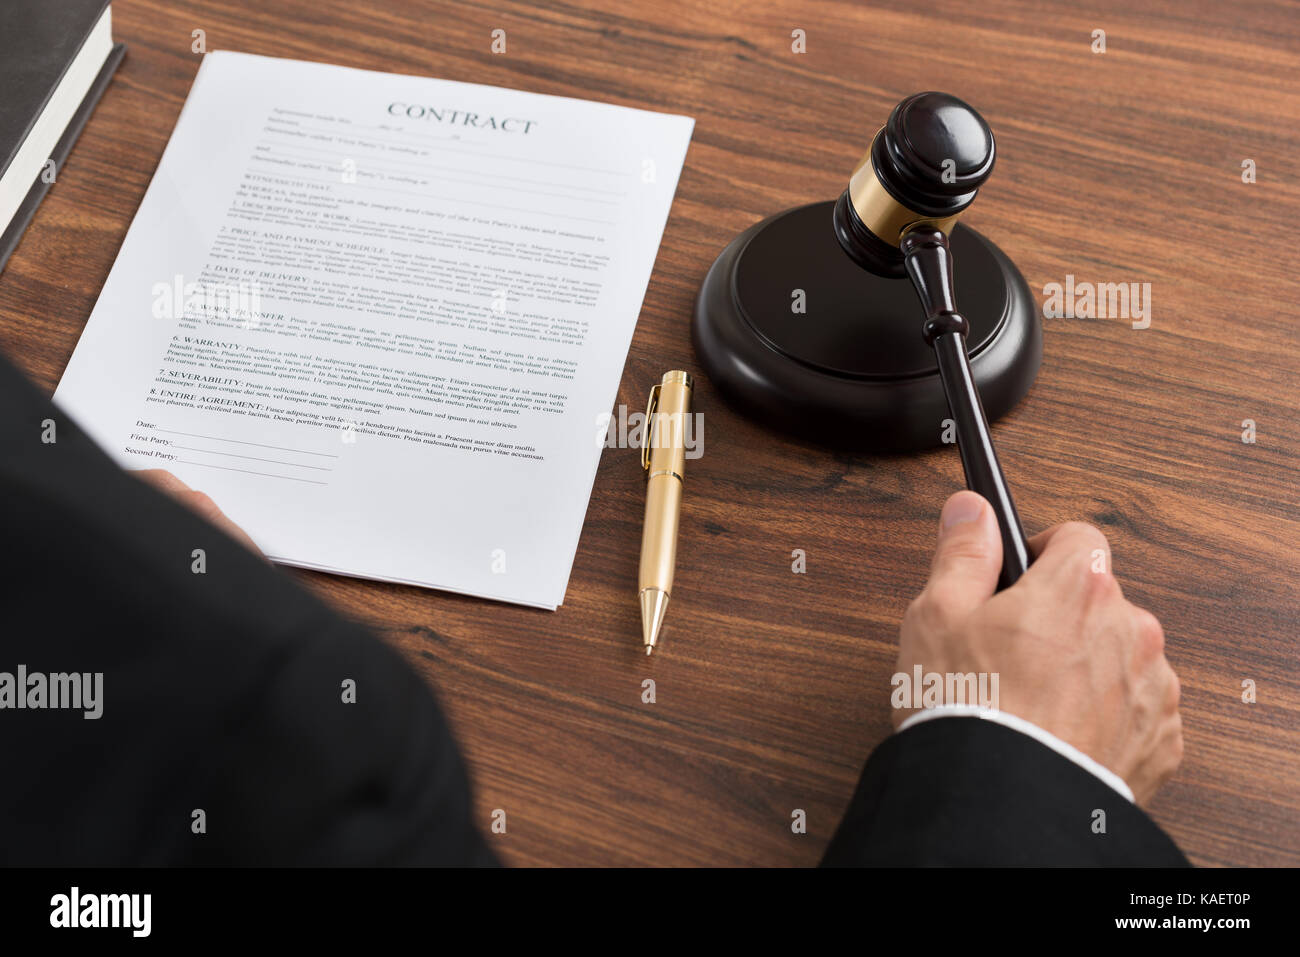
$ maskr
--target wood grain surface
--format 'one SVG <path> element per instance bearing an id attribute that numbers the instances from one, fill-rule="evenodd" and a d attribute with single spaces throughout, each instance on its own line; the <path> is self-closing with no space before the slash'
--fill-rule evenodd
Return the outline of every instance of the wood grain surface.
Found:
<path id="1" fill-rule="evenodd" d="M 251 4 L 114 0 L 115 36 L 129 45 L 127 57 L 0 280 L 0 348 L 48 393 L 54 390 L 164 148 L 198 66 L 191 31 L 204 29 L 207 46 L 576 96 L 695 116 L 696 129 L 616 401 L 636 411 L 664 369 L 698 369 L 688 334 L 694 295 L 711 260 L 738 231 L 780 208 L 837 196 L 872 133 L 900 97 L 924 88 L 951 91 L 980 108 L 998 134 L 998 169 L 966 218 L 1016 260 L 1036 294 L 1071 273 L 1081 282 L 1151 282 L 1152 325 L 1135 331 L 1126 319 L 1044 319 L 1045 361 L 1033 391 L 994 431 L 1027 531 L 1084 518 L 1107 532 L 1125 594 L 1160 617 L 1182 686 L 1186 760 L 1150 810 L 1198 865 L 1300 865 L 1300 680 L 1297 671 L 1298 482 L 1300 246 L 1300 7 L 1277 0 L 1062 3 L 740 2 L 381 3 L 292 0 Z M 534 865 L 808 865 L 817 861 L 844 809 L 865 756 L 890 731 L 888 696 L 899 618 L 925 579 L 941 501 L 963 483 L 955 450 L 899 458 L 839 454 L 781 437 L 735 413 L 705 380 L 696 401 L 705 418 L 705 456 L 690 464 L 676 588 L 661 656 L 642 655 L 634 590 L 644 484 L 635 450 L 608 450 L 602 459 L 564 606 L 553 614 L 418 589 L 296 572 L 307 585 L 399 647 L 439 692 L 471 763 L 480 820 L 504 808 L 509 832 L 493 839 L 507 862 Z M 507 30 L 507 53 L 491 54 L 491 30 Z M 807 811 L 807 834 L 791 833 L 792 810 Z M 1256 161 L 1258 182 L 1242 183 L 1242 160 Z M 642 704 L 643 679 L 657 681 L 656 703 Z M 792 573 L 792 550 L 806 552 L 807 574 Z M 807 53 L 791 52 L 794 29 L 806 30 Z M 1257 442 L 1242 442 L 1244 419 L 1256 422 Z M 1106 30 L 1106 53 L 1092 52 L 1095 29 Z M 1257 702 L 1242 702 L 1243 680 L 1256 684 Z"/>

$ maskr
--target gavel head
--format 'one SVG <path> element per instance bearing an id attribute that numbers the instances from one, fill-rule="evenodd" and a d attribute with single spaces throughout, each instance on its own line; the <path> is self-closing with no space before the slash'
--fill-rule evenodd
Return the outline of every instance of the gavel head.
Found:
<path id="1" fill-rule="evenodd" d="M 835 235 L 847 254 L 862 267 L 878 275 L 899 276 L 906 274 L 900 243 L 907 232 L 919 226 L 949 233 L 962 212 L 970 205 L 995 164 L 995 141 L 990 127 L 975 109 L 956 97 L 936 91 L 911 95 L 897 105 L 853 172 L 848 187 L 834 206 Z"/>

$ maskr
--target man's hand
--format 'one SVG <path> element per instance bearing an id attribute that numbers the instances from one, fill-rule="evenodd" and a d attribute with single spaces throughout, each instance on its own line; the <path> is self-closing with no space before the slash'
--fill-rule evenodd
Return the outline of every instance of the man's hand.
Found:
<path id="1" fill-rule="evenodd" d="M 923 673 L 998 674 L 998 709 L 1031 722 L 1082 751 L 1123 778 L 1141 804 L 1175 771 L 1183 755 L 1178 680 L 1164 654 L 1164 632 L 1155 616 L 1125 600 L 1113 574 L 1106 536 L 1093 526 L 1075 521 L 1056 526 L 1030 541 L 1031 549 L 1038 557 L 1014 587 L 994 594 L 1003 556 L 996 518 L 986 500 L 965 490 L 949 498 L 943 510 L 939 541 L 928 584 L 909 607 L 902 623 L 897 671 L 912 675 L 917 664 Z M 896 709 L 893 723 L 898 726 L 912 711 Z"/>
<path id="2" fill-rule="evenodd" d="M 134 470 L 134 475 L 167 494 L 211 524 L 258 555 L 260 551 L 250 537 L 227 517 L 208 495 L 192 489 L 168 471 L 160 469 Z"/>

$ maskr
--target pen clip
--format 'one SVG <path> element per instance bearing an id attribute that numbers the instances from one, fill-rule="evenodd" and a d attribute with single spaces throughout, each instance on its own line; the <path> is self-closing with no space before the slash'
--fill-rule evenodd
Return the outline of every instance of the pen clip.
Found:
<path id="1" fill-rule="evenodd" d="M 641 451 L 641 461 L 643 470 L 649 471 L 650 466 L 651 438 L 653 415 L 657 407 L 661 386 L 659 382 L 652 387 L 648 398 L 644 426 Z"/>

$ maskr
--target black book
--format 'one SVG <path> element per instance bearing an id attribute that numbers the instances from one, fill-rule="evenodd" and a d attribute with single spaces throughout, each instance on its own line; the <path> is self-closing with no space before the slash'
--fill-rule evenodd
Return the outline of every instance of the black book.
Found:
<path id="1" fill-rule="evenodd" d="M 65 159 L 126 50 L 123 44 L 113 44 L 109 0 L 3 0 L 0 4 L 0 271 L 46 192 L 55 181 Z"/>

